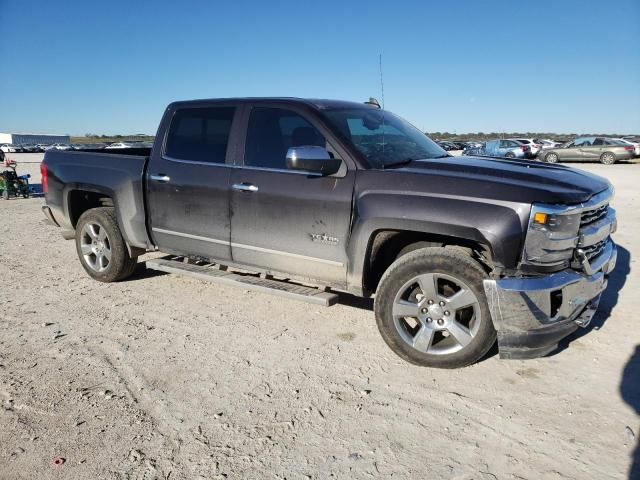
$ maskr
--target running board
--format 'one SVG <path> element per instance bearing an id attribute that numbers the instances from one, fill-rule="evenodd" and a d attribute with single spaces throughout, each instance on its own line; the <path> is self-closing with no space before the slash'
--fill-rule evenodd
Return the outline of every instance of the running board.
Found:
<path id="1" fill-rule="evenodd" d="M 337 294 L 320 290 L 320 289 L 269 278 L 264 278 L 255 274 L 244 274 L 231 272 L 209 263 L 189 260 L 184 257 L 168 256 L 162 258 L 146 261 L 146 268 L 154 270 L 185 275 L 205 281 L 244 288 L 248 290 L 271 294 L 327 307 L 335 304 L 338 300 Z"/>

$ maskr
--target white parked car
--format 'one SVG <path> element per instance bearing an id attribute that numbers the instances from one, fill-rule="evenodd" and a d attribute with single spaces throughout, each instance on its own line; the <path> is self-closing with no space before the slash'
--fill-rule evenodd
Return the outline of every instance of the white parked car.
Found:
<path id="1" fill-rule="evenodd" d="M 5 153 L 15 153 L 16 151 L 16 147 L 10 144 L 0 144 L 0 150 L 1 150 Z"/>
<path id="2" fill-rule="evenodd" d="M 45 147 L 45 150 L 70 150 L 73 148 L 68 144 L 56 143 L 49 146 Z"/>
<path id="3" fill-rule="evenodd" d="M 542 150 L 553 148 L 557 148 L 563 144 L 561 142 L 557 142 L 547 139 L 533 139 L 535 143 L 540 145 Z"/>
<path id="4" fill-rule="evenodd" d="M 126 143 L 122 142 L 116 142 L 118 143 L 113 143 L 105 147 L 105 149 L 119 149 L 132 148 L 132 146 Z"/>
<path id="5" fill-rule="evenodd" d="M 634 147 L 634 153 L 636 157 L 640 156 L 640 143 L 636 142 L 623 138 L 617 138 L 614 140 L 618 140 L 626 144 Z"/>
<path id="6" fill-rule="evenodd" d="M 522 143 L 526 145 L 529 145 L 531 152 L 531 156 L 535 158 L 542 148 L 542 146 L 534 141 L 534 139 L 526 138 L 512 138 L 509 140 L 514 140 Z"/>

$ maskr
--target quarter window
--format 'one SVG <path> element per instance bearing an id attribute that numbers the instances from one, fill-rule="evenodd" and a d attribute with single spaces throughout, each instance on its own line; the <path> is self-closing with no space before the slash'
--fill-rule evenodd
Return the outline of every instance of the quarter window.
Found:
<path id="1" fill-rule="evenodd" d="M 178 110 L 173 116 L 166 143 L 166 155 L 173 158 L 184 160 L 190 160 L 220 164 L 225 163 L 227 146 L 235 109 L 231 107 L 216 107 L 212 108 L 190 108 Z"/>
<path id="2" fill-rule="evenodd" d="M 265 168 L 286 169 L 286 154 L 288 149 L 293 146 L 321 146 L 326 148 L 326 141 L 320 132 L 304 118 L 295 112 L 285 109 L 261 107 L 252 109 L 249 121 L 246 146 L 245 165 Z"/>

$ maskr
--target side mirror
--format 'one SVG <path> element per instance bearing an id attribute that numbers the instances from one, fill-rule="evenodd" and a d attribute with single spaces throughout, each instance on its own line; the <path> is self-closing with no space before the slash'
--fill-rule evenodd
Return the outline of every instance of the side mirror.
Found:
<path id="1" fill-rule="evenodd" d="M 302 170 L 315 173 L 319 173 L 323 175 L 331 175 L 335 173 L 340 169 L 342 162 L 340 159 L 331 158 L 328 151 L 325 148 L 317 146 L 301 146 L 289 148 L 287 152 L 286 161 L 287 168 L 295 170 Z"/>

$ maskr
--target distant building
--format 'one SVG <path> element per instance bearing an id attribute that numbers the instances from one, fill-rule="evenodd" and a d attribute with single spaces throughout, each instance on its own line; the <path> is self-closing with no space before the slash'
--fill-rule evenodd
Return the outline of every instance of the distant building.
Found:
<path id="1" fill-rule="evenodd" d="M 24 144 L 50 144 L 57 143 L 70 144 L 70 135 L 59 135 L 37 134 L 22 134 L 0 133 L 0 144 L 6 143 L 15 145 Z"/>

